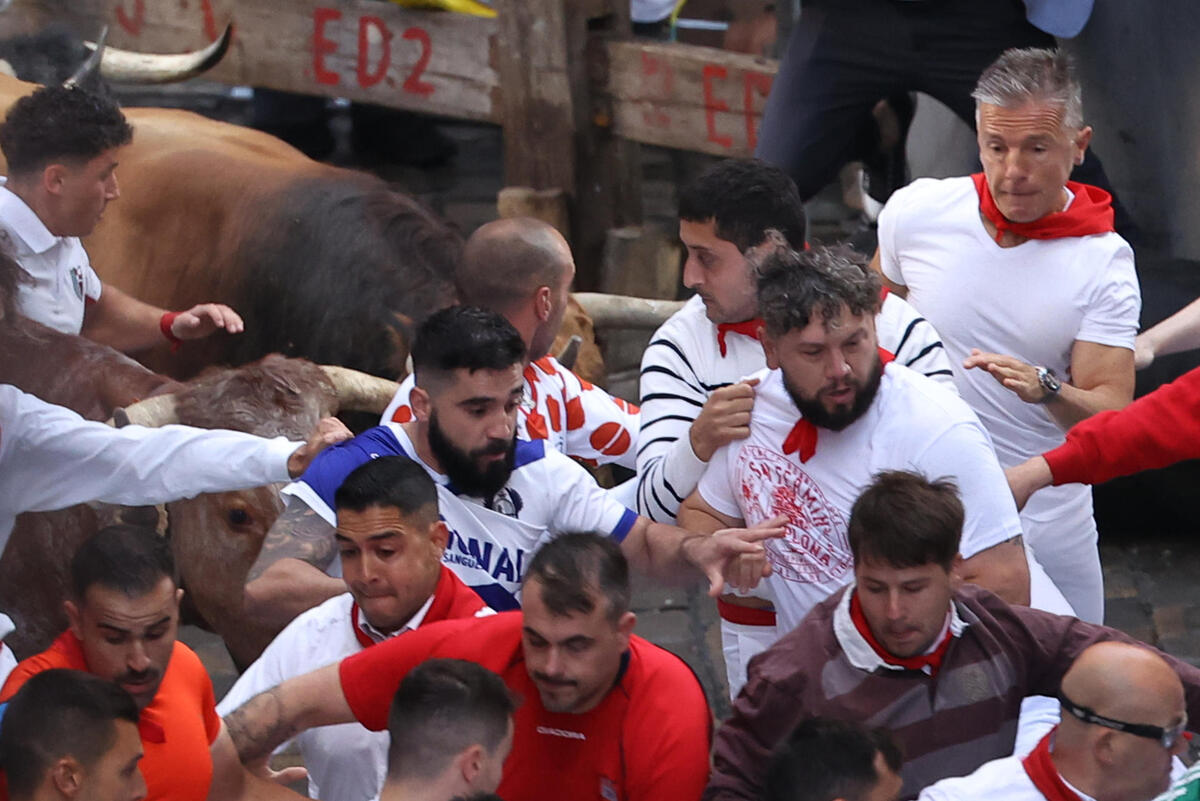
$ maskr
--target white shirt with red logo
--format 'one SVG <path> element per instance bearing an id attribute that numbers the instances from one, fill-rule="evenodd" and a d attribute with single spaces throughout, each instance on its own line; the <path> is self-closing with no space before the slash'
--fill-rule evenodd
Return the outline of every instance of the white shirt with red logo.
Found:
<path id="1" fill-rule="evenodd" d="M 51 233 L 33 210 L 17 195 L 0 184 L 0 251 L 16 261 L 33 282 L 19 285 L 17 297 L 18 308 L 24 316 L 64 333 L 78 335 L 82 328 L 86 303 L 98 300 L 102 290 L 101 281 L 91 266 L 86 252 L 78 237 L 59 237 Z"/>
<path id="2" fill-rule="evenodd" d="M 638 406 L 611 395 L 581 378 L 549 355 L 528 365 L 524 372 L 526 393 L 518 417 L 517 436 L 522 439 L 547 441 L 553 449 L 591 465 L 615 463 L 631 469 L 636 468 L 636 448 L 640 426 L 640 411 Z M 409 422 L 413 417 L 409 399 L 414 383 L 414 376 L 410 375 L 401 384 L 395 396 L 381 417 L 381 424 Z"/>
<path id="3" fill-rule="evenodd" d="M 841 431 L 819 429 L 815 454 L 803 464 L 798 453 L 785 455 L 781 446 L 800 416 L 784 387 L 780 370 L 760 372 L 749 437 L 718 449 L 697 487 L 702 498 L 717 511 L 752 525 L 784 513 L 789 519 L 785 538 L 765 542 L 773 573 L 766 581 L 775 600 L 779 633 L 787 633 L 817 604 L 853 578 L 853 561 L 846 530 L 852 505 L 880 470 L 910 470 L 932 479 L 951 478 L 958 486 L 967 513 L 960 551 L 965 559 L 1021 534 L 1017 510 L 987 433 L 969 408 L 953 392 L 899 364 L 886 365 L 877 396 L 865 414 Z"/>
<path id="4" fill-rule="evenodd" d="M 703 301 L 696 295 L 655 332 L 642 358 L 640 386 L 642 432 L 638 444 L 638 512 L 658 522 L 674 523 L 680 505 L 695 488 L 706 466 L 693 452 L 689 436 L 690 427 L 713 392 L 765 368 L 767 362 L 759 340 L 732 332 L 725 334 L 725 354 L 718 348 L 718 327 L 707 318 Z M 878 345 L 894 355 L 897 362 L 952 387 L 951 368 L 937 332 L 912 306 L 894 294 L 887 294 L 875 319 Z"/>

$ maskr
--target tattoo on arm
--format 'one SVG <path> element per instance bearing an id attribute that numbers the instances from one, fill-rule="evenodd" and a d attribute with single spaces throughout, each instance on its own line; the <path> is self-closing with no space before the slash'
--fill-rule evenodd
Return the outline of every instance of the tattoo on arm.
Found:
<path id="1" fill-rule="evenodd" d="M 277 686 L 256 696 L 227 716 L 224 721 L 242 764 L 248 764 L 267 757 L 280 745 L 300 733 L 299 727 L 286 718 L 281 688 Z"/>
<path id="2" fill-rule="evenodd" d="M 248 582 L 259 578 L 268 567 L 283 558 L 295 558 L 323 569 L 331 562 L 336 553 L 336 542 L 334 538 L 334 528 L 304 502 L 295 496 L 288 496 L 286 507 L 267 533 L 258 556 L 247 577 Z"/>

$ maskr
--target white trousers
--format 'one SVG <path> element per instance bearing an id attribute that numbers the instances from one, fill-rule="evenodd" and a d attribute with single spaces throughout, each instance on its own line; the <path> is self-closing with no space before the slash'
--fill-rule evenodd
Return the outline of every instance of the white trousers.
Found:
<path id="1" fill-rule="evenodd" d="M 736 699 L 747 678 L 747 666 L 751 658 L 765 650 L 776 642 L 780 635 L 777 626 L 764 626 L 740 624 L 721 619 L 722 645 L 727 674 L 727 681 L 731 699 Z"/>
<path id="2" fill-rule="evenodd" d="M 1026 542 L 1044 569 L 1081 619 L 1093 623 L 1103 623 L 1104 595 L 1102 575 L 1097 546 L 1097 530 L 1093 515 L 1091 487 L 1084 485 L 1073 484 L 1043 489 L 1033 495 L 1020 516 Z"/>

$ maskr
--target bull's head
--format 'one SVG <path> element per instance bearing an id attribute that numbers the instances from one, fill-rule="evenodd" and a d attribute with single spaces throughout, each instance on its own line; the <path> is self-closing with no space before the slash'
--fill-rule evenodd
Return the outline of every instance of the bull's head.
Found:
<path id="1" fill-rule="evenodd" d="M 303 439 L 320 417 L 339 411 L 372 412 L 376 420 L 398 389 L 397 383 L 339 367 L 318 367 L 306 361 L 273 356 L 249 366 L 202 375 L 176 395 L 156 396 L 131 405 L 113 418 L 153 426 L 179 422 L 207 427 L 235 428 L 264 436 L 285 435 L 292 439 Z M 243 587 L 266 534 L 283 508 L 278 485 L 242 491 L 211 494 L 167 504 L 168 527 L 173 549 L 190 606 L 212 630 L 220 635 L 239 665 L 253 661 L 263 644 L 254 627 L 248 625 L 243 611 Z"/>

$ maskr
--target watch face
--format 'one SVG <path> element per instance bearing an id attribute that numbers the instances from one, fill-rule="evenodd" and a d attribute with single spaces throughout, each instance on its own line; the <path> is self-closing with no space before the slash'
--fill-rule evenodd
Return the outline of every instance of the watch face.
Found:
<path id="1" fill-rule="evenodd" d="M 1058 392 L 1061 387 L 1061 382 L 1052 372 L 1045 368 L 1039 368 L 1038 373 L 1038 379 L 1040 384 L 1048 393 L 1053 394 Z"/>

